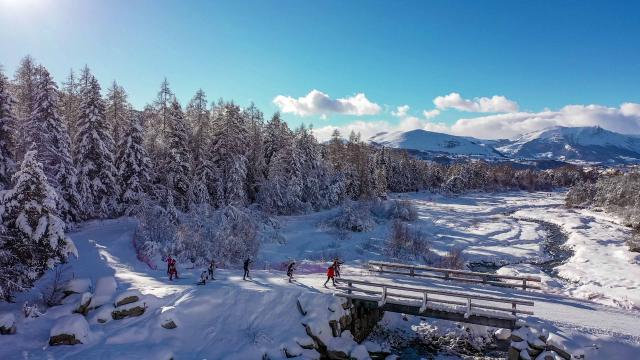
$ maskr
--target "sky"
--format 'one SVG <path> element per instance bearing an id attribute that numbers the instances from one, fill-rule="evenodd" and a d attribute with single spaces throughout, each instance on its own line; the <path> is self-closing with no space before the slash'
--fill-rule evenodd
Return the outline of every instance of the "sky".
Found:
<path id="1" fill-rule="evenodd" d="M 105 89 L 114 79 L 125 88 L 134 107 L 141 108 L 153 100 L 165 76 L 183 105 L 202 87 L 211 102 L 221 97 L 247 107 L 252 101 L 268 116 L 279 110 L 291 127 L 312 123 L 318 137 L 325 140 L 333 130 L 361 132 L 365 138 L 379 132 L 420 129 L 491 139 L 513 137 L 550 126 L 599 126 L 622 133 L 640 134 L 640 1 L 417 1 L 337 0 L 321 1 L 273 0 L 201 1 L 137 0 L 0 0 L 0 63 L 11 78 L 21 58 L 28 54 L 50 70 L 57 81 L 62 82 L 71 68 L 78 70 L 87 63 Z"/>

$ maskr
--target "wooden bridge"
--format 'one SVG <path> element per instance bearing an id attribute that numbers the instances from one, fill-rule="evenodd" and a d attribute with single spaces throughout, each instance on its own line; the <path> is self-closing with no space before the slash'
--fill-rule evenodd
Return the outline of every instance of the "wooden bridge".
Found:
<path id="1" fill-rule="evenodd" d="M 540 289 L 539 285 L 530 283 L 532 282 L 541 283 L 540 277 L 534 276 L 514 276 L 459 270 L 448 269 L 425 266 L 394 263 L 378 261 L 369 261 L 368 265 L 370 271 L 381 273 L 386 273 L 411 276 L 412 277 L 421 277 L 455 281 L 486 284 L 503 287 L 522 288 L 523 290 L 532 289 Z"/>
<path id="2" fill-rule="evenodd" d="M 351 301 L 363 304 L 368 307 L 377 307 L 387 311 L 429 317 L 453 321 L 510 329 L 514 329 L 518 315 L 533 315 L 534 302 L 512 298 L 488 296 L 472 292 L 460 292 L 421 287 L 404 286 L 391 283 L 375 282 L 344 278 L 338 278 L 336 282 L 338 291 L 335 295 L 347 298 Z M 463 272 L 466 276 L 481 274 L 487 281 L 473 281 L 491 285 L 498 280 L 488 280 L 493 274 L 476 273 L 445 269 L 423 267 L 399 264 L 375 262 L 370 262 L 370 266 L 382 266 L 390 269 L 383 272 L 413 276 L 425 276 L 417 272 L 418 268 L 422 271 L 427 268 L 433 272 L 443 272 L 458 275 Z M 444 276 L 438 278 L 448 280 L 458 280 L 458 276 Z M 391 269 L 396 268 L 408 269 L 410 272 L 402 272 Z M 532 287 L 523 282 L 521 286 L 526 289 Z M 460 281 L 478 280 L 465 277 Z M 532 278 L 527 277 L 525 281 L 537 281 Z M 514 277 L 507 277 L 514 281 Z"/>

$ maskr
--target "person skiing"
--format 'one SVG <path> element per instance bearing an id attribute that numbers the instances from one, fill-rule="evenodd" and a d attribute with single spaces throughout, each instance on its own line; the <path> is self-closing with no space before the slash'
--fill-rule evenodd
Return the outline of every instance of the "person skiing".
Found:
<path id="1" fill-rule="evenodd" d="M 215 280 L 214 275 L 215 270 L 216 266 L 215 264 L 215 260 L 212 259 L 208 267 L 208 276 L 211 280 Z"/>
<path id="2" fill-rule="evenodd" d="M 169 255 L 167 259 L 167 273 L 169 276 L 169 280 L 173 280 L 174 276 L 177 280 L 178 276 L 176 264 L 176 260 L 171 257 L 171 255 Z"/>
<path id="3" fill-rule="evenodd" d="M 251 279 L 249 269 L 249 267 L 252 262 L 251 258 L 249 257 L 247 257 L 247 258 L 244 262 L 243 268 L 244 266 L 244 271 L 243 280 L 247 280 L 245 279 L 247 278 Z"/>
<path id="4" fill-rule="evenodd" d="M 332 281 L 334 288 L 335 286 L 335 278 L 334 280 L 335 274 L 335 266 L 332 264 L 329 268 L 328 266 L 327 275 L 327 279 L 325 283 L 324 282 L 324 287 L 328 288 L 327 285 L 330 279 Z"/>
<path id="5" fill-rule="evenodd" d="M 287 270 L 287 275 L 289 278 L 289 283 L 291 283 L 292 282 L 293 274 L 294 271 L 296 266 L 296 262 L 294 261 L 293 261 L 288 265 Z"/>
<path id="6" fill-rule="evenodd" d="M 172 281 L 173 281 L 174 277 L 176 279 L 178 279 L 178 274 L 176 264 L 176 260 L 170 258 L 168 261 L 168 268 L 169 280 Z"/>
<path id="7" fill-rule="evenodd" d="M 335 258 L 333 264 L 334 269 L 336 278 L 337 277 L 340 278 L 340 265 L 341 265 L 345 262 L 342 262 L 338 259 L 340 258 Z"/>
<path id="8" fill-rule="evenodd" d="M 201 273 L 200 282 L 199 280 L 198 285 L 206 285 L 207 275 L 207 271 L 205 270 L 204 269 Z"/>

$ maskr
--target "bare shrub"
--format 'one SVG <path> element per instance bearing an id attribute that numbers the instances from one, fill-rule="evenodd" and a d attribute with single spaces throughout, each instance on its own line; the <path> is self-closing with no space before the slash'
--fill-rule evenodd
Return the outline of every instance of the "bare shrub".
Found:
<path id="1" fill-rule="evenodd" d="M 583 182 L 575 185 L 570 189 L 566 196 L 565 201 L 566 206 L 571 207 L 586 207 L 590 206 L 593 202 L 596 194 L 596 188 L 594 184 L 588 183 Z"/>
<path id="2" fill-rule="evenodd" d="M 443 256 L 438 257 L 433 265 L 440 268 L 443 268 L 459 270 L 465 268 L 465 261 L 463 252 L 462 248 L 457 247 L 452 248 Z"/>
<path id="3" fill-rule="evenodd" d="M 640 231 L 636 230 L 633 234 L 628 240 L 627 238 L 627 245 L 629 246 L 629 250 L 633 252 L 639 252 L 640 254 Z"/>
<path id="4" fill-rule="evenodd" d="M 59 305 L 64 296 L 64 288 L 66 284 L 70 279 L 69 270 L 70 269 L 68 265 L 62 265 L 55 267 L 51 281 L 46 284 L 41 290 L 42 299 L 45 304 L 49 307 Z"/>
<path id="5" fill-rule="evenodd" d="M 429 252 L 429 244 L 424 233 L 412 227 L 408 224 L 399 220 L 395 220 L 392 224 L 390 233 L 385 245 L 384 251 L 388 256 L 400 259 L 404 259 L 419 260 L 423 261 L 428 258 Z"/>

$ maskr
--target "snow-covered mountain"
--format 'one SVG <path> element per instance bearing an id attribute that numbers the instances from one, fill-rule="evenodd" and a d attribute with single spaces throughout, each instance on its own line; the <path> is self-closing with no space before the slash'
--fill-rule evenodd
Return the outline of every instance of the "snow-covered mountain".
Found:
<path id="1" fill-rule="evenodd" d="M 474 155 L 486 157 L 502 157 L 504 156 L 493 148 L 471 138 L 457 136 L 417 129 L 409 131 L 385 132 L 379 133 L 369 139 L 370 143 L 382 146 L 412 150 L 436 154 L 455 155 Z"/>
<path id="2" fill-rule="evenodd" d="M 623 162 L 640 160 L 640 137 L 631 135 L 625 135 L 606 130 L 600 127 L 565 127 L 557 126 L 525 134 L 510 143 L 503 143 L 497 146 L 497 150 L 504 154 L 517 158 L 536 159 L 551 159 L 573 161 L 600 162 Z"/>
<path id="3" fill-rule="evenodd" d="M 404 149 L 423 154 L 434 156 L 475 156 L 487 158 L 506 158 L 536 160 L 554 160 L 574 162 L 620 163 L 640 161 L 640 136 L 619 134 L 599 127 L 566 127 L 556 126 L 525 134 L 514 140 L 503 139 L 497 140 L 482 140 L 471 137 L 464 137 L 422 130 L 413 130 L 405 132 L 384 132 L 377 134 L 369 139 L 370 143 L 388 147 Z"/>

